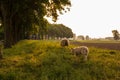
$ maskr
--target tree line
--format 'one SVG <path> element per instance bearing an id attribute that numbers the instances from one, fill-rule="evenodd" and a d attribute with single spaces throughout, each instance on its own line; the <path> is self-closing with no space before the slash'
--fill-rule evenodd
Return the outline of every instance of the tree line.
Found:
<path id="1" fill-rule="evenodd" d="M 73 36 L 73 34 L 72 29 L 62 24 L 48 24 L 47 27 L 46 27 L 43 29 L 39 29 L 40 27 L 36 25 L 37 26 L 33 26 L 33 27 L 29 32 L 25 34 L 23 32 L 24 38 L 25 39 L 42 39 L 40 40 L 47 39 L 57 39 L 66 38 L 64 37 L 68 38 L 72 38 Z M 4 27 L 0 26 L 0 40 L 3 40 L 4 39 L 4 35 L 3 28 Z"/>
<path id="2" fill-rule="evenodd" d="M 62 24 L 48 24 L 46 28 L 44 29 L 39 29 L 39 27 L 38 26 L 34 26 L 34 29 L 29 33 L 27 33 L 26 38 L 27 39 L 42 39 L 40 40 L 47 39 L 60 39 L 65 37 L 68 38 L 72 38 L 73 36 L 73 34 L 72 29 Z"/>
<path id="3" fill-rule="evenodd" d="M 35 25 L 39 26 L 40 27 L 39 30 L 40 30 L 42 34 L 46 28 L 47 20 L 43 17 L 47 16 L 48 17 L 52 17 L 53 21 L 56 21 L 58 16 L 60 16 L 57 14 L 62 14 L 67 11 L 69 11 L 71 4 L 70 0 L 0 0 L 0 20 L 3 26 L 4 36 L 4 48 L 9 48 L 13 45 L 17 43 L 19 41 L 23 39 L 24 39 L 26 34 L 30 33 L 31 29 L 35 29 Z"/>
<path id="4" fill-rule="evenodd" d="M 65 26 L 66 25 L 60 24 L 53 24 L 49 26 L 48 29 L 47 33 L 48 37 L 55 38 L 65 38 L 63 37 L 69 38 L 73 37 L 73 33 L 71 29 L 70 28 Z"/>

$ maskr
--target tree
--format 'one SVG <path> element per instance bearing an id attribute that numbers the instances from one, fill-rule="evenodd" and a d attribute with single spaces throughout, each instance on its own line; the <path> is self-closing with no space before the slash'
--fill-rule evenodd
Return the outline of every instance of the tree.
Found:
<path id="1" fill-rule="evenodd" d="M 59 13 L 62 14 L 62 12 L 70 9 L 71 4 L 69 0 L 0 0 L 0 18 L 2 21 L 2 22 L 4 29 L 4 47 L 7 48 L 8 48 L 15 44 L 20 40 L 24 39 L 26 33 L 28 33 L 31 29 L 33 24 L 35 24 L 41 27 L 46 27 L 42 25 L 41 25 L 45 20 L 44 16 L 52 17 L 53 21 L 56 21 Z"/>
<path id="2" fill-rule="evenodd" d="M 113 36 L 115 40 L 119 40 L 120 39 L 120 35 L 118 31 L 116 30 L 112 30 Z"/>
<path id="3" fill-rule="evenodd" d="M 89 40 L 90 39 L 88 35 L 86 35 L 86 40 Z"/>
<path id="4" fill-rule="evenodd" d="M 85 40 L 84 36 L 83 35 L 80 35 L 76 38 L 80 40 Z"/>
<path id="5" fill-rule="evenodd" d="M 73 37 L 73 33 L 71 29 L 62 24 L 50 24 L 48 27 L 48 31 L 47 32 L 49 37 L 56 38 L 54 37 L 59 38 L 65 38 L 63 37 L 69 38 Z"/>

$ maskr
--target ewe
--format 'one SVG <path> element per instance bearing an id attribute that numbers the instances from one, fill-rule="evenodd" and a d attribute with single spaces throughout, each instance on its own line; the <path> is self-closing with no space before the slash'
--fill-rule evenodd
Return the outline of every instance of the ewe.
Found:
<path id="1" fill-rule="evenodd" d="M 84 46 L 79 46 L 81 47 L 72 48 L 72 53 L 77 56 L 82 55 L 84 56 L 84 59 L 86 62 L 89 51 L 88 47 Z"/>
<path id="2" fill-rule="evenodd" d="M 64 39 L 60 42 L 62 43 L 60 44 L 62 47 L 69 46 L 69 40 L 68 39 Z"/>

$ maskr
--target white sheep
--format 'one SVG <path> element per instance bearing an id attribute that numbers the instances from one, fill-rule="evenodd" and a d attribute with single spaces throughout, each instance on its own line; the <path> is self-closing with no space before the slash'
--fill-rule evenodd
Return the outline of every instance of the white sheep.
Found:
<path id="1" fill-rule="evenodd" d="M 69 40 L 65 38 L 66 39 L 61 40 L 61 44 L 60 44 L 62 47 L 69 46 Z"/>
<path id="2" fill-rule="evenodd" d="M 87 46 L 79 46 L 81 47 L 72 48 L 71 50 L 73 55 L 80 56 L 78 55 L 83 55 L 84 57 L 85 62 L 87 59 L 87 55 L 88 57 L 89 50 Z"/>

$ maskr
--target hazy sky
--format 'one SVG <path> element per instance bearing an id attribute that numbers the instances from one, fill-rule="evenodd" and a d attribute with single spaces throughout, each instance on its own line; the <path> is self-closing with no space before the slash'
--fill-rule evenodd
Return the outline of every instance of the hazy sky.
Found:
<path id="1" fill-rule="evenodd" d="M 61 23 L 71 28 L 73 32 L 77 35 L 84 35 L 84 36 L 88 35 L 93 38 L 100 38 L 107 37 L 107 36 L 111 37 L 113 36 L 111 31 L 115 29 L 117 29 L 120 33 L 120 0 L 71 0 L 72 4 L 72 6 L 70 12 L 66 13 L 63 15 L 59 16 L 59 21 L 58 19 L 57 23 Z"/>

